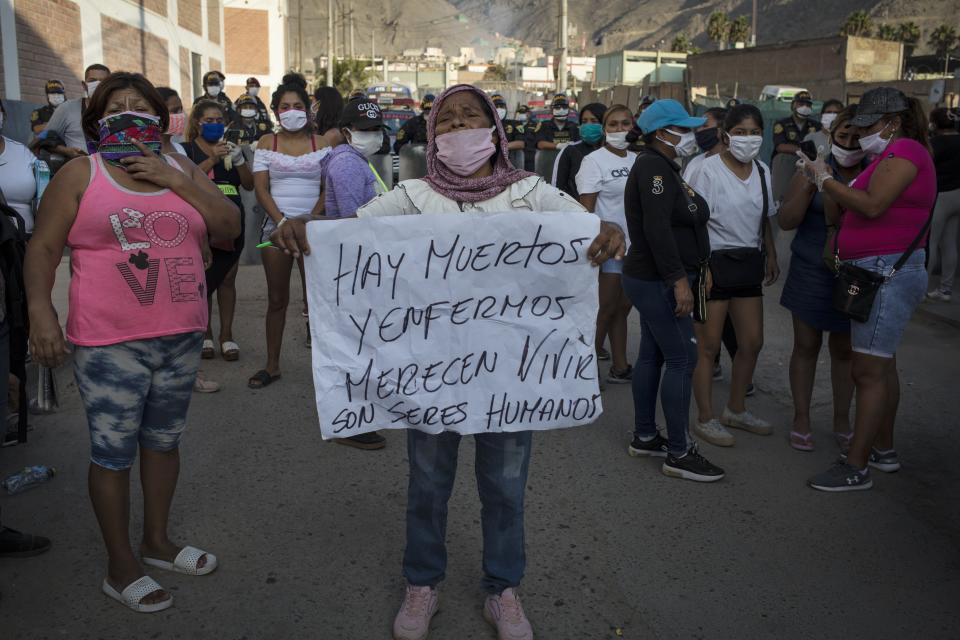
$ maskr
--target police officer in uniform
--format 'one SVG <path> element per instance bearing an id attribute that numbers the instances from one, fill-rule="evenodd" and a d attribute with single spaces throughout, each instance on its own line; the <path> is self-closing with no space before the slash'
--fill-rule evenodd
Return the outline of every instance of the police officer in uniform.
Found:
<path id="1" fill-rule="evenodd" d="M 63 83 L 58 80 L 48 80 L 45 87 L 47 99 L 47 104 L 31 112 L 31 126 L 34 134 L 38 135 L 43 131 L 57 107 L 65 101 L 65 91 Z"/>
<path id="2" fill-rule="evenodd" d="M 230 138 L 236 135 L 236 139 L 229 139 L 230 142 L 243 145 L 248 145 L 259 139 L 263 135 L 272 131 L 260 122 L 256 99 L 248 94 L 244 94 L 239 97 L 235 103 L 237 116 L 229 125 L 228 133 L 235 131 L 239 133 L 230 134 Z"/>
<path id="3" fill-rule="evenodd" d="M 426 94 L 421 101 L 421 113 L 407 121 L 397 133 L 393 149 L 394 153 L 399 153 L 400 149 L 404 144 L 409 143 L 423 145 L 427 144 L 427 118 L 435 100 L 434 94 Z"/>
<path id="4" fill-rule="evenodd" d="M 236 117 L 236 115 L 233 103 L 228 96 L 224 93 L 225 81 L 225 76 L 219 71 L 215 70 L 211 70 L 204 75 L 203 80 L 204 93 L 196 98 L 193 103 L 195 105 L 202 100 L 209 100 L 217 102 L 222 106 L 227 117 L 226 120 L 231 123 Z"/>
<path id="5" fill-rule="evenodd" d="M 559 94 L 553 98 L 552 105 L 553 120 L 538 124 L 535 130 L 535 149 L 540 150 L 558 150 L 572 142 L 576 142 L 580 140 L 578 125 L 568 121 L 569 103 L 565 95 Z"/>
<path id="6" fill-rule="evenodd" d="M 250 127 L 249 116 L 240 115 L 241 103 L 245 104 L 245 109 L 249 112 L 251 101 L 256 113 L 252 122 L 257 134 L 251 139 L 256 140 L 266 133 L 273 132 L 273 123 L 268 108 L 258 95 L 261 87 L 257 78 L 251 77 L 246 80 L 246 92 L 237 99 L 234 105 L 235 109 L 238 113 L 238 123 L 242 120 L 242 127 Z"/>
<path id="7" fill-rule="evenodd" d="M 822 130 L 822 125 L 817 121 L 810 118 L 813 112 L 813 103 L 810 92 L 802 91 L 796 94 L 791 104 L 791 116 L 776 121 L 773 131 L 774 157 L 780 153 L 794 155 L 799 149 L 799 144 L 807 135 Z"/>

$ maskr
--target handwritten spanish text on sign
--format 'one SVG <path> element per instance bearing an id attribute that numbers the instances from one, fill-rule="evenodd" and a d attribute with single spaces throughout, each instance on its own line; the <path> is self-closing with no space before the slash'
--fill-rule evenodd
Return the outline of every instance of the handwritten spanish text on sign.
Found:
<path id="1" fill-rule="evenodd" d="M 313 374 L 322 436 L 329 440 L 387 428 L 413 428 L 432 433 L 455 431 L 463 434 L 560 428 L 594 422 L 602 411 L 593 343 L 597 308 L 597 271 L 587 261 L 586 251 L 599 229 L 598 217 L 581 213 L 511 213 L 418 215 L 314 222 L 306 225 L 312 253 L 305 259 L 313 346 Z"/>

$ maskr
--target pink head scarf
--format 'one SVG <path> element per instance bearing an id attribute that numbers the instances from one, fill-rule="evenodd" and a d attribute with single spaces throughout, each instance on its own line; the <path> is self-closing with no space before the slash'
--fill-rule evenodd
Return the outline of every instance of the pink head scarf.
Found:
<path id="1" fill-rule="evenodd" d="M 454 201 L 475 203 L 495 197 L 512 184 L 535 174 L 514 168 L 509 159 L 508 141 L 502 122 L 496 113 L 496 109 L 491 99 L 481 90 L 471 85 L 461 84 L 452 87 L 443 92 L 434 103 L 427 122 L 428 145 L 426 149 L 427 175 L 424 179 L 436 192 Z M 459 176 L 443 164 L 437 157 L 437 146 L 435 140 L 436 120 L 442 104 L 449 96 L 463 91 L 470 91 L 479 97 L 486 105 L 496 127 L 499 139 L 499 148 L 495 158 L 493 174 L 482 178 L 472 178 Z"/>

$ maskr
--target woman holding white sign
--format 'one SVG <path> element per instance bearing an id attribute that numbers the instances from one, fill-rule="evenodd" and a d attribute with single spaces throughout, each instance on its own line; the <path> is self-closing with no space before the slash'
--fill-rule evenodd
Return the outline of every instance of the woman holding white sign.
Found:
<path id="1" fill-rule="evenodd" d="M 425 179 L 405 181 L 357 211 L 359 217 L 430 213 L 530 211 L 585 211 L 575 200 L 532 174 L 513 168 L 509 161 L 507 137 L 492 102 L 482 91 L 466 84 L 449 88 L 435 103 L 428 120 L 427 175 Z M 484 588 L 487 593 L 483 616 L 496 628 L 500 639 L 523 640 L 534 635 L 515 592 L 525 568 L 524 533 L 524 496 L 532 442 L 531 431 L 487 433 L 476 436 L 476 467 L 482 508 Z M 437 585 L 444 579 L 446 563 L 445 535 L 448 500 L 453 487 L 461 435 L 452 431 L 433 435 L 409 428 L 407 432 L 410 467 L 407 514 L 407 545 L 403 563 L 408 585 L 403 603 L 395 619 L 393 633 L 395 640 L 422 640 L 428 636 L 430 620 L 439 607 Z M 624 254 L 624 233 L 619 226 L 603 222 L 600 233 L 587 251 L 595 265 Z M 274 243 L 293 257 L 309 252 L 305 229 L 307 221 L 301 218 L 282 226 L 273 236 Z"/>

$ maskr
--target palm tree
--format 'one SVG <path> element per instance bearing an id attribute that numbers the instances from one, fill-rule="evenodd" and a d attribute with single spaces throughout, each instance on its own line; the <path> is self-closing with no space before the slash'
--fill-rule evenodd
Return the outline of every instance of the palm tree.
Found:
<path id="1" fill-rule="evenodd" d="M 900 41 L 900 30 L 897 26 L 889 24 L 881 24 L 878 29 L 877 33 L 877 37 L 882 40 L 891 41 Z"/>
<path id="2" fill-rule="evenodd" d="M 848 36 L 869 37 L 872 31 L 872 22 L 867 12 L 863 10 L 859 10 L 851 13 L 845 21 L 840 30 L 840 35 Z"/>
<path id="3" fill-rule="evenodd" d="M 745 15 L 743 15 L 730 22 L 729 29 L 729 38 L 732 43 L 745 42 L 748 40 L 751 28 L 751 20 Z"/>
<path id="4" fill-rule="evenodd" d="M 921 28 L 912 21 L 903 23 L 899 25 L 899 40 L 903 43 L 906 56 L 911 56 L 916 46 L 919 42 L 921 38 Z"/>
<path id="5" fill-rule="evenodd" d="M 691 42 L 685 33 L 679 33 L 673 40 L 671 44 L 671 52 L 687 52 L 690 48 Z"/>
<path id="6" fill-rule="evenodd" d="M 720 50 L 724 49 L 729 34 L 730 22 L 729 17 L 724 12 L 716 11 L 709 15 L 707 26 L 707 34 L 711 41 L 716 42 Z"/>
<path id="7" fill-rule="evenodd" d="M 957 31 L 955 27 L 944 24 L 940 24 L 929 36 L 928 41 L 928 45 L 934 49 L 938 57 L 945 59 L 950 52 L 957 46 Z"/>

